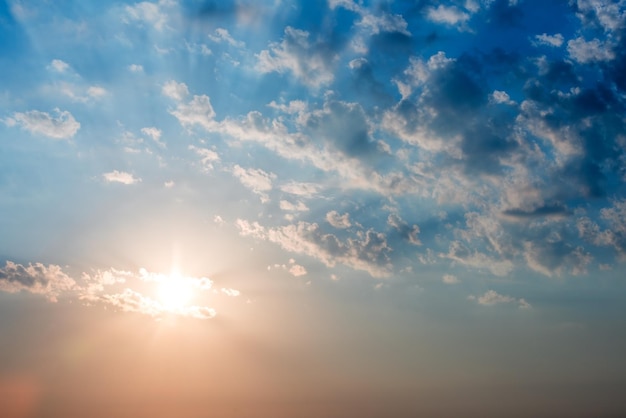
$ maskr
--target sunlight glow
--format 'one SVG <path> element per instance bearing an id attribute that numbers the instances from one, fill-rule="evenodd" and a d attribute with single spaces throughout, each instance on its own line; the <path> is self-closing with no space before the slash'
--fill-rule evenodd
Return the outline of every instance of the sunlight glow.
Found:
<path id="1" fill-rule="evenodd" d="M 176 273 L 173 273 L 168 276 L 165 276 L 159 285 L 158 294 L 160 301 L 166 310 L 179 310 L 186 307 L 192 298 L 193 292 L 189 282 L 182 276 Z"/>

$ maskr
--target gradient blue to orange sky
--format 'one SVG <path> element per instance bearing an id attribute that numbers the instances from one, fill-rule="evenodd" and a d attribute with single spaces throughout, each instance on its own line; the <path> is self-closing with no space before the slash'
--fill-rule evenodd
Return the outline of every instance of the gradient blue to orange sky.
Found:
<path id="1" fill-rule="evenodd" d="M 257 1 L 163 0 L 151 2 L 0 0 L 0 416 L 12 418 L 85 417 L 373 418 L 378 417 L 626 417 L 626 1 L 590 0 L 397 0 Z"/>

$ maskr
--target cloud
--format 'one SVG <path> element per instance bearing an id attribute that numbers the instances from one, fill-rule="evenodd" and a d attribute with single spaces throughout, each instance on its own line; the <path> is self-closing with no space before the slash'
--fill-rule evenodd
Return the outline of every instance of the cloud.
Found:
<path id="1" fill-rule="evenodd" d="M 359 231 L 355 238 L 349 238 L 342 241 L 332 234 L 324 233 L 317 223 L 299 222 L 295 224 L 277 227 L 265 227 L 256 222 L 251 223 L 245 220 L 238 219 L 236 223 L 241 235 L 269 241 L 277 244 L 287 251 L 312 256 L 331 268 L 339 262 L 356 270 L 367 271 L 372 277 L 389 277 L 392 267 L 389 256 L 391 249 L 388 245 L 385 235 L 373 230 Z"/>
<path id="2" fill-rule="evenodd" d="M 157 301 L 138 292 L 127 287 L 123 292 L 112 294 L 107 294 L 101 297 L 101 301 L 124 312 L 129 312 L 138 313 L 156 318 L 160 318 L 166 314 L 174 314 L 180 316 L 201 319 L 210 319 L 216 317 L 216 312 L 213 308 L 198 306 L 166 307 Z"/>
<path id="3" fill-rule="evenodd" d="M 454 6 L 447 7 L 443 5 L 440 5 L 436 8 L 432 7 L 428 9 L 427 14 L 427 18 L 432 21 L 436 23 L 440 23 L 448 25 L 456 25 L 460 23 L 465 23 L 470 19 L 470 15 L 460 10 Z"/>
<path id="4" fill-rule="evenodd" d="M 138 64 L 132 64 L 128 66 L 129 71 L 130 71 L 134 73 L 142 73 L 144 72 L 144 68 L 142 65 Z"/>
<path id="5" fill-rule="evenodd" d="M 567 46 L 567 51 L 573 59 L 580 63 L 585 63 L 601 61 L 609 61 L 615 58 L 615 54 L 610 45 L 595 38 L 590 41 L 586 41 L 582 36 L 568 41 Z"/>
<path id="6" fill-rule="evenodd" d="M 35 294 L 42 295 L 52 302 L 57 302 L 57 298 L 64 293 L 73 289 L 76 283 L 73 279 L 63 272 L 60 266 L 51 264 L 47 265 L 40 263 L 30 263 L 26 266 L 9 261 L 7 261 L 4 267 L 0 269 L 0 291 L 11 293 L 15 293 L 25 291 Z"/>
<path id="7" fill-rule="evenodd" d="M 162 134 L 161 130 L 155 127 L 145 127 L 141 129 L 141 131 L 144 135 L 149 136 L 159 147 L 164 148 L 166 147 L 165 143 L 160 140 Z"/>
<path id="8" fill-rule="evenodd" d="M 107 95 L 108 94 L 107 90 L 99 86 L 90 86 L 87 90 L 87 95 L 91 98 L 100 98 Z"/>
<path id="9" fill-rule="evenodd" d="M 554 35 L 550 35 L 543 33 L 535 36 L 535 44 L 540 45 L 544 45 L 552 47 L 559 47 L 563 44 L 564 40 L 563 36 L 559 33 Z"/>
<path id="10" fill-rule="evenodd" d="M 303 197 L 304 198 L 311 198 L 318 194 L 321 187 L 320 185 L 313 183 L 309 183 L 297 182 L 291 181 L 279 187 L 283 192 Z"/>
<path id="11" fill-rule="evenodd" d="M 189 95 L 189 91 L 187 85 L 184 83 L 179 83 L 174 80 L 170 80 L 163 84 L 162 90 L 162 94 L 168 97 L 173 99 L 178 102 L 180 102 L 184 99 Z"/>
<path id="12" fill-rule="evenodd" d="M 171 114 L 176 117 L 182 126 L 187 127 L 198 125 L 209 131 L 214 130 L 216 126 L 214 121 L 215 113 L 211 104 L 209 97 L 205 95 L 195 96 L 187 103 L 178 103 L 178 104 L 175 110 L 170 110 Z M 178 100 L 183 100 L 177 98 L 182 92 L 177 88 L 172 97 Z M 166 95 L 170 93 L 169 91 Z"/>
<path id="13" fill-rule="evenodd" d="M 497 276 L 506 276 L 513 270 L 514 266 L 513 262 L 507 259 L 495 258 L 481 252 L 472 250 L 458 241 L 451 241 L 449 248 L 449 252 L 440 256 L 470 267 L 488 271 Z"/>
<path id="14" fill-rule="evenodd" d="M 240 295 L 241 293 L 241 292 L 235 289 L 229 288 L 221 288 L 221 292 L 228 296 L 232 297 L 236 297 Z"/>
<path id="15" fill-rule="evenodd" d="M 345 213 L 341 215 L 336 211 L 332 210 L 326 214 L 326 218 L 327 222 L 331 224 L 334 228 L 343 229 L 349 228 L 352 224 L 349 219 L 350 217 L 349 213 Z"/>
<path id="16" fill-rule="evenodd" d="M 255 193 L 261 196 L 262 201 L 267 201 L 268 198 L 266 192 L 272 189 L 272 181 L 276 178 L 275 174 L 266 172 L 261 169 L 252 169 L 254 168 L 245 169 L 236 164 L 232 169 L 232 174 L 239 179 L 240 182 Z"/>
<path id="17" fill-rule="evenodd" d="M 205 170 L 208 171 L 213 170 L 213 164 L 219 162 L 220 160 L 219 154 L 213 150 L 205 148 L 197 147 L 190 144 L 189 149 L 191 150 L 201 157 L 201 162 Z"/>
<path id="18" fill-rule="evenodd" d="M 261 51 L 257 56 L 257 69 L 263 73 L 276 72 L 280 73 L 291 72 L 299 81 L 312 88 L 319 88 L 332 82 L 334 78 L 333 68 L 336 55 L 329 46 L 319 42 L 311 43 L 309 39 L 310 33 L 289 26 L 285 28 L 283 40 L 279 43 L 270 43 L 269 49 Z"/>
<path id="19" fill-rule="evenodd" d="M 47 113 L 35 110 L 28 111 L 23 113 L 19 112 L 14 113 L 12 117 L 7 118 L 4 122 L 9 126 L 13 126 L 17 125 L 35 135 L 39 134 L 56 139 L 68 139 L 73 137 L 79 129 L 81 124 L 77 122 L 69 111 L 63 111 L 55 109 L 56 118 Z"/>
<path id="20" fill-rule="evenodd" d="M 163 30 L 166 26 L 168 20 L 167 13 L 162 10 L 161 6 L 165 5 L 169 2 L 162 1 L 155 3 L 145 1 L 137 3 L 132 6 L 128 5 L 124 7 L 125 14 L 124 19 L 127 23 L 130 19 L 132 21 L 143 22 L 153 27 L 159 31 Z"/>
<path id="21" fill-rule="evenodd" d="M 141 178 L 134 177 L 131 173 L 123 172 L 116 170 L 110 172 L 104 173 L 102 176 L 105 181 L 109 183 L 121 183 L 126 185 L 130 185 L 138 183 L 142 181 Z"/>
<path id="22" fill-rule="evenodd" d="M 477 297 L 472 295 L 468 298 L 471 300 L 476 300 L 478 304 L 485 306 L 490 306 L 500 304 L 508 304 L 510 303 L 517 304 L 520 309 L 528 309 L 532 306 L 524 299 L 517 299 L 506 295 L 502 295 L 493 290 L 488 290 L 482 295 Z"/>
<path id="23" fill-rule="evenodd" d="M 445 274 L 442 278 L 443 283 L 448 284 L 456 284 L 460 283 L 460 281 L 456 276 L 449 274 Z"/>
<path id="24" fill-rule="evenodd" d="M 286 200 L 282 200 L 279 202 L 280 208 L 281 210 L 294 212 L 295 211 L 301 212 L 308 211 L 309 211 L 309 209 L 304 203 L 299 201 L 295 204 Z"/>
<path id="25" fill-rule="evenodd" d="M 289 273 L 296 277 L 299 277 L 307 274 L 307 270 L 303 266 L 296 264 L 292 264 L 289 268 Z"/>
<path id="26" fill-rule="evenodd" d="M 222 28 L 217 28 L 214 33 L 214 35 L 210 34 L 208 36 L 212 41 L 217 42 L 225 42 L 230 45 L 236 47 L 241 48 L 245 46 L 245 42 L 235 40 L 226 29 Z"/>
<path id="27" fill-rule="evenodd" d="M 390 214 L 387 220 L 387 224 L 396 229 L 400 234 L 403 239 L 407 240 L 410 244 L 415 245 L 420 245 L 422 244 L 418 236 L 420 232 L 420 229 L 418 225 L 413 225 L 411 226 L 396 214 Z"/>
<path id="28" fill-rule="evenodd" d="M 70 69 L 70 65 L 67 63 L 61 60 L 57 59 L 53 59 L 50 63 L 48 67 L 48 69 L 61 73 L 63 73 Z"/>
<path id="29" fill-rule="evenodd" d="M 509 98 L 511 97 L 504 91 L 494 90 L 490 96 L 489 100 L 493 103 L 497 104 L 501 104 L 514 105 L 517 104 Z"/>
<path id="30" fill-rule="evenodd" d="M 293 258 L 290 258 L 288 264 L 275 264 L 272 266 L 268 266 L 268 271 L 273 269 L 280 269 L 290 272 L 288 273 L 294 276 L 294 277 L 298 277 L 306 275 L 307 271 L 305 267 L 297 264 Z"/>

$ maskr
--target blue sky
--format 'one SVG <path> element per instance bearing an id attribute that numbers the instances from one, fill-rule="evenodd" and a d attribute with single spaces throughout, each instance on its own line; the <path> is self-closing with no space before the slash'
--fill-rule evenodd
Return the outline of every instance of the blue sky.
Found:
<path id="1" fill-rule="evenodd" d="M 293 416 L 293 404 L 325 416 L 353 416 L 362 393 L 372 393 L 370 414 L 393 403 L 399 416 L 438 411 L 441 416 L 528 413 L 538 416 L 586 411 L 601 402 L 604 413 L 625 413 L 617 394 L 626 389 L 625 330 L 626 190 L 626 2 L 593 0 L 565 1 L 483 0 L 451 1 L 161 1 L 155 2 L 91 2 L 3 1 L 0 5 L 0 297 L 3 312 L 0 327 L 7 343 L 0 389 L 9 394 L 24 378 L 35 386 L 29 416 L 41 416 L 43 409 L 65 417 L 81 402 L 49 384 L 52 375 L 81 387 L 71 359 L 53 374 L 49 369 L 64 349 L 42 358 L 35 343 L 51 333 L 59 348 L 71 340 L 93 348 L 80 358 L 94 388 L 118 378 L 102 368 L 94 330 L 104 327 L 116 354 L 105 358 L 111 367 L 128 367 L 124 346 L 147 350 L 131 327 L 142 327 L 186 344 L 190 363 L 207 345 L 203 332 L 222 341 L 217 349 L 226 364 L 254 365 L 239 383 L 229 380 L 221 389 L 244 407 L 228 416 Z M 118 417 L 125 393 L 138 404 L 166 387 L 166 375 L 151 376 L 153 361 L 170 362 L 186 382 L 169 342 L 135 368 L 145 390 L 114 391 L 106 405 Z M 173 394 L 168 407 L 203 406 L 200 365 L 186 387 L 190 398 Z M 259 394 L 250 390 L 269 373 L 276 376 Z M 47 320 L 63 329 L 41 333 Z M 327 367 L 298 358 L 301 351 Z M 82 399 L 97 400 L 87 388 Z"/>

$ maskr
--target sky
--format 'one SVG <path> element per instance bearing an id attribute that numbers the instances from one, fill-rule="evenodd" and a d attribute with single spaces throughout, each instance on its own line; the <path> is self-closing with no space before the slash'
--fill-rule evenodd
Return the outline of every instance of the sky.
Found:
<path id="1" fill-rule="evenodd" d="M 626 1 L 566 0 L 380 0 L 245 1 L 176 0 L 113 2 L 1 0 L 0 5 L 0 409 L 9 417 L 399 417 L 516 417 L 625 416 L 626 410 L 626 79 Z"/>

